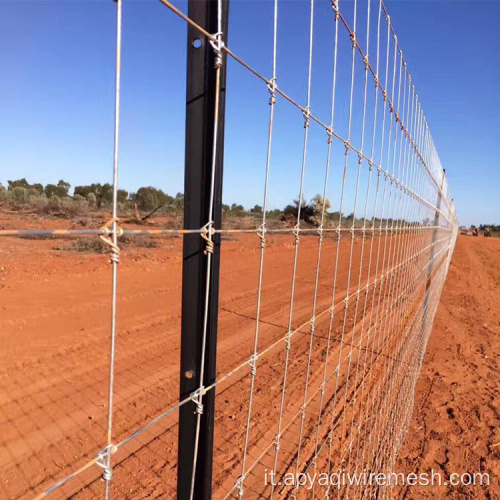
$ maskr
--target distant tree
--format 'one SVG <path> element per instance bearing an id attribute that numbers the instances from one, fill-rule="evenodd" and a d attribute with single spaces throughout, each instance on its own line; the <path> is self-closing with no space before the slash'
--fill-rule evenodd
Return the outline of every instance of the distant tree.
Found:
<path id="1" fill-rule="evenodd" d="M 100 184 L 95 184 L 95 189 L 94 194 L 96 194 L 97 202 L 97 207 L 100 208 L 104 205 L 106 205 L 112 202 L 112 197 L 113 189 L 111 183 L 106 183 L 101 186 Z"/>
<path id="2" fill-rule="evenodd" d="M 293 205 L 288 205 L 284 208 L 283 213 L 283 219 L 290 219 L 294 218 L 297 219 L 299 212 L 299 199 L 295 199 L 293 202 Z M 303 198 L 301 203 L 300 216 L 301 219 L 307 222 L 311 222 L 311 220 L 314 215 L 314 210 L 312 205 L 308 205 L 305 199 Z"/>
<path id="3" fill-rule="evenodd" d="M 262 214 L 263 212 L 263 210 L 261 206 L 259 205 L 255 205 L 251 210 L 250 208 L 250 212 L 256 214 Z"/>
<path id="4" fill-rule="evenodd" d="M 123 203 L 128 199 L 128 195 L 129 195 L 128 191 L 122 189 L 118 189 L 117 194 L 117 198 L 119 203 Z"/>
<path id="5" fill-rule="evenodd" d="M 43 191 L 43 185 L 38 183 L 34 184 L 30 184 L 26 179 L 27 178 L 21 178 L 23 179 L 13 180 L 8 180 L 8 190 L 12 190 L 16 187 L 21 187 L 27 189 L 27 190 L 32 189 L 36 190 L 40 195 Z"/>
<path id="6" fill-rule="evenodd" d="M 68 196 L 69 190 L 71 188 L 71 184 L 61 179 L 58 183 L 57 186 L 61 191 L 61 193 L 64 192 L 66 196 L 67 194 Z"/>
<path id="7" fill-rule="evenodd" d="M 283 217 L 283 213 L 282 211 L 278 209 L 273 209 L 275 210 L 267 211 L 267 217 L 270 218 L 274 219 L 281 218 Z"/>
<path id="8" fill-rule="evenodd" d="M 174 205 L 175 210 L 180 211 L 182 211 L 184 208 L 184 194 L 179 192 L 178 192 L 175 197 L 173 205 Z"/>
<path id="9" fill-rule="evenodd" d="M 134 200 L 140 210 L 148 211 L 157 210 L 167 205 L 173 205 L 174 199 L 173 197 L 166 194 L 160 189 L 149 186 L 149 187 L 140 187 L 134 197 Z"/>
<path id="10" fill-rule="evenodd" d="M 327 199 L 323 200 L 322 196 L 318 194 L 311 200 L 310 204 L 313 214 L 308 221 L 318 226 L 321 224 L 322 215 L 324 209 L 325 215 L 331 207 L 330 201 Z"/>
<path id="11" fill-rule="evenodd" d="M 44 192 L 49 199 L 53 196 L 56 196 L 60 198 L 67 196 L 71 185 L 63 180 L 60 180 L 57 185 L 51 184 L 47 184 L 45 187 Z"/>
<path id="12" fill-rule="evenodd" d="M 236 216 L 241 216 L 245 215 L 245 210 L 243 206 L 235 203 L 234 202 L 231 206 L 231 210 L 230 208 L 231 215 Z"/>
<path id="13" fill-rule="evenodd" d="M 31 186 L 28 181 L 24 178 L 16 180 L 8 180 L 8 190 L 12 190 L 17 187 L 21 187 L 27 189 L 31 187 Z"/>
<path id="14" fill-rule="evenodd" d="M 87 198 L 90 193 L 94 194 L 96 201 L 96 207 L 99 208 L 104 205 L 111 203 L 112 199 L 112 188 L 111 184 L 107 183 L 103 185 L 99 183 L 95 183 L 85 186 L 76 186 L 74 190 L 74 194 L 78 194 L 86 198 Z"/>
<path id="15" fill-rule="evenodd" d="M 289 204 L 283 209 L 283 213 L 285 217 L 294 217 L 296 218 L 298 213 L 297 208 L 297 206 Z"/>
<path id="16" fill-rule="evenodd" d="M 56 194 L 58 190 L 57 186 L 53 184 L 47 184 L 44 189 L 44 193 L 46 194 L 47 198 L 50 198 L 55 195 L 56 196 L 58 195 Z"/>

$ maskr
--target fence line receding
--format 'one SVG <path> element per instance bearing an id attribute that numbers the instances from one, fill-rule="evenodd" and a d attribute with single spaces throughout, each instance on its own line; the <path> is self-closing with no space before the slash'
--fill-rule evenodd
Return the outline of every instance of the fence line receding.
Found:
<path id="1" fill-rule="evenodd" d="M 36 496 L 43 499 L 90 470 L 101 471 L 105 484 L 105 499 L 121 493 L 114 491 L 113 472 L 127 458 L 126 446 L 175 414 L 179 428 L 178 448 L 162 459 L 176 466 L 178 498 L 392 498 L 392 486 L 315 483 L 308 491 L 296 484 L 278 484 L 286 474 L 390 473 L 396 470 L 396 460 L 411 420 L 415 388 L 457 235 L 457 216 L 440 160 L 387 8 L 381 0 L 328 3 L 313 0 L 301 2 L 308 7 L 307 19 L 301 19 L 307 63 L 294 69 L 304 77 L 304 100 L 280 82 L 281 58 L 280 31 L 289 2 L 270 0 L 271 44 L 265 55 L 271 72 L 265 75 L 231 49 L 228 33 L 228 0 L 190 0 L 188 15 L 168 0 L 161 0 L 167 14 L 188 25 L 188 86 L 186 140 L 186 180 L 184 229 L 130 228 L 118 218 L 118 162 L 122 9 L 126 12 L 126 0 L 117 0 L 116 93 L 112 214 L 109 222 L 99 229 L 0 230 L 0 237 L 23 237 L 32 235 L 99 236 L 109 248 L 112 268 L 112 296 L 107 433 L 102 446 L 89 461 Z M 116 443 L 113 427 L 114 362 L 117 340 L 117 295 L 119 288 L 120 237 L 183 236 L 184 260 L 180 400 L 141 425 L 134 433 Z M 262 87 L 262 102 L 269 103 L 266 132 L 261 205 L 252 225 L 224 224 L 222 217 L 223 152 L 228 149 L 225 98 L 243 99 L 226 69 L 236 68 Z M 279 141 L 285 142 L 280 112 L 302 127 L 300 151 L 293 174 L 298 198 L 281 220 L 273 218 L 271 196 Z M 232 249 L 249 240 L 255 248 L 250 272 L 252 285 L 231 308 L 225 303 L 219 280 L 225 275 L 225 241 Z M 329 28 L 329 105 L 314 108 L 318 22 L 324 27 L 326 15 Z M 305 191 L 315 182 L 319 195 L 308 205 Z M 203 95 L 203 106 L 189 97 Z"/>

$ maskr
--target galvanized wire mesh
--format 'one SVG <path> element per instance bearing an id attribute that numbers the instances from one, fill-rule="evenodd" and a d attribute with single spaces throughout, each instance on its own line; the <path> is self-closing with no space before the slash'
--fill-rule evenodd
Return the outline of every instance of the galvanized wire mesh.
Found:
<path id="1" fill-rule="evenodd" d="M 50 231 L 3 230 L 0 235 L 59 234 L 98 235 L 109 245 L 113 272 L 107 445 L 89 462 L 36 497 L 43 498 L 93 466 L 103 467 L 107 499 L 113 474 L 113 454 L 189 402 L 195 402 L 199 424 L 205 396 L 211 390 L 245 392 L 245 404 L 236 410 L 239 431 L 232 433 L 232 445 L 240 451 L 216 469 L 214 495 L 225 499 L 281 496 L 324 498 L 388 498 L 391 486 L 316 483 L 304 494 L 298 483 L 290 485 L 264 483 L 264 473 L 287 474 L 391 472 L 410 420 L 415 388 L 441 291 L 447 274 L 457 234 L 457 216 L 440 161 L 412 79 L 384 2 L 371 0 L 366 3 L 333 1 L 330 8 L 332 45 L 331 105 L 327 124 L 312 107 L 314 68 L 315 0 L 309 2 L 307 83 L 306 100 L 301 103 L 280 87 L 278 34 L 281 2 L 273 0 L 273 41 L 270 53 L 272 74 L 264 76 L 222 43 L 222 33 L 208 33 L 167 0 L 160 0 L 171 12 L 193 26 L 215 51 L 217 63 L 213 70 L 219 75 L 223 53 L 262 85 L 269 110 L 262 216 L 259 227 L 214 229 L 212 219 L 197 230 L 164 229 L 136 230 L 121 228 L 117 218 L 118 160 L 122 0 L 118 0 L 117 60 L 113 210 L 111 221 L 99 230 Z M 207 310 L 210 293 L 210 269 L 214 234 L 254 235 L 259 251 L 252 333 L 247 335 L 250 352 L 235 356 L 233 366 L 218 375 L 215 384 L 200 387 L 186 399 L 167 409 L 120 443 L 113 442 L 113 396 L 119 249 L 121 235 L 198 233 L 206 243 L 207 275 L 204 330 L 200 333 L 205 339 Z M 296 214 L 292 225 L 277 227 L 268 225 L 268 200 L 273 168 L 273 141 L 276 117 L 284 108 L 294 109 L 304 128 Z M 266 257 L 269 240 L 274 234 L 292 242 L 290 274 L 284 294 L 286 305 L 278 333 L 261 335 L 268 321 L 264 306 L 266 290 Z M 323 132 L 325 162 L 319 216 L 314 224 L 306 223 L 302 214 L 310 148 L 310 135 Z M 348 52 L 346 100 L 346 123 L 338 125 L 340 50 Z M 303 257 L 311 262 L 308 287 L 304 287 Z M 216 399 L 216 408 L 232 405 L 229 395 Z M 337 217 L 332 219 L 326 200 L 330 197 Z M 196 438 L 193 462 L 200 459 Z M 231 428 L 216 421 L 222 433 Z M 223 461 L 216 449 L 213 462 Z M 352 215 L 343 214 L 349 206 Z"/>

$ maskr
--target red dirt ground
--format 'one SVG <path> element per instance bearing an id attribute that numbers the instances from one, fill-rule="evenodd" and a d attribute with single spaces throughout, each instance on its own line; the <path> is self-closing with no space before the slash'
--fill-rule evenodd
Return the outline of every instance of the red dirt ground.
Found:
<path id="1" fill-rule="evenodd" d="M 414 486 L 403 489 L 397 497 L 405 499 L 437 498 L 494 500 L 500 498 L 500 377 L 498 357 L 500 350 L 500 239 L 464 237 L 459 236 L 426 354 L 418 385 L 412 423 L 404 446 L 400 452 L 399 471 L 416 472 L 438 471 L 449 480 L 449 474 L 486 472 L 490 474 L 491 486 L 483 488 L 476 486 L 453 487 L 449 486 Z"/>
<path id="2" fill-rule="evenodd" d="M 0 241 L 0 299 L 3 330 L 0 333 L 0 498 L 30 498 L 91 459 L 105 444 L 111 273 L 106 256 L 72 251 L 72 240 L 3 239 Z M 439 384 L 457 383 L 444 388 L 435 397 L 422 398 L 422 383 L 419 386 L 416 408 L 432 419 L 433 431 L 437 420 L 432 412 L 445 412 L 439 432 L 450 449 L 458 428 L 463 432 L 457 442 L 463 452 L 467 448 L 468 470 L 492 469 L 499 439 L 491 427 L 499 415 L 494 413 L 498 374 L 494 357 L 498 333 L 498 269 L 492 264 L 499 256 L 499 240 L 460 240 L 443 304 L 449 299 L 456 309 L 456 326 L 441 309 L 428 353 L 448 345 L 423 392 L 436 391 Z M 147 238 L 138 244 L 125 243 L 119 270 L 118 334 L 115 372 L 114 442 L 119 442 L 178 401 L 182 241 L 180 238 Z M 371 291 L 361 298 L 369 302 L 402 296 L 408 307 L 389 309 L 381 315 L 377 345 L 374 336 L 362 338 L 361 316 L 350 306 L 344 320 L 341 307 L 335 313 L 330 358 L 338 359 L 351 345 L 351 358 L 340 357 L 336 421 L 343 432 L 357 422 L 368 427 L 353 403 L 375 389 L 383 402 L 390 395 L 378 384 L 380 374 L 399 380 L 394 359 L 407 360 L 404 332 L 422 300 L 428 274 L 423 267 L 429 258 L 430 234 L 417 232 L 380 239 L 388 251 L 387 269 L 396 266 L 383 293 Z M 222 498 L 240 475 L 250 386 L 249 367 L 245 364 L 253 352 L 259 244 L 254 235 L 225 239 L 222 246 L 218 373 L 223 374 L 243 363 L 243 368 L 217 388 L 213 498 Z M 287 329 L 294 244 L 292 236 L 269 235 L 265 260 L 259 352 L 276 342 L 276 348 L 259 360 L 249 441 L 249 465 L 261 455 L 258 465 L 247 480 L 245 498 L 268 498 L 269 492 L 262 484 L 263 468 L 272 468 L 273 443 L 280 402 L 285 349 L 280 341 Z M 176 411 L 116 452 L 112 498 L 173 498 L 175 496 L 177 415 Z M 290 352 L 290 372 L 283 422 L 291 422 L 283 434 L 278 465 L 280 471 L 294 470 L 300 419 L 296 417 L 303 400 L 309 345 L 309 321 L 311 316 L 317 256 L 317 237 L 301 237 L 292 328 L 295 330 Z M 335 269 L 336 238 L 325 238 L 319 283 L 302 461 L 313 453 Z M 351 248 L 350 237 L 344 237 L 339 249 L 340 262 L 335 302 L 343 306 L 347 290 L 349 304 L 355 303 L 359 277 L 361 287 L 375 276 L 375 261 L 368 276 L 368 257 L 372 238 L 367 236 L 361 261 L 362 240 L 357 236 L 353 244 L 353 267 L 349 283 L 347 264 Z M 401 456 L 415 457 L 424 449 L 423 461 L 409 459 L 401 465 L 415 470 L 439 460 L 447 468 L 446 453 L 434 445 L 431 424 L 413 423 L 408 446 Z M 94 467 L 72 480 L 50 497 L 96 498 L 102 495 L 101 469 Z M 68 221 L 22 220 L 23 227 L 68 227 Z M 352 376 L 348 384 L 350 362 L 354 366 L 364 358 L 366 370 L 360 372 L 358 386 Z M 323 406 L 325 412 L 332 406 L 333 384 L 326 389 Z M 1 227 L 21 226 L 19 220 L 2 215 Z M 459 288 L 467 292 L 466 299 L 450 298 L 450 283 L 458 281 L 451 292 L 458 293 Z M 390 335 L 391 325 L 404 325 L 399 335 Z M 475 433 L 465 428 L 476 418 L 479 423 Z M 403 491 L 405 498 L 416 498 L 417 490 Z M 340 450 L 344 442 L 340 436 L 332 450 Z M 451 337 L 444 329 L 452 326 L 458 333 Z M 423 369 L 426 378 L 429 372 L 429 355 Z M 471 331 L 481 336 L 481 343 L 471 338 Z M 404 265 L 405 256 L 419 255 Z M 476 440 L 458 443 L 465 435 Z M 414 284 L 410 278 L 419 272 L 420 278 Z M 444 245 L 435 247 L 444 258 Z M 346 341 L 340 342 L 340 334 L 345 329 Z M 437 263 L 434 276 L 444 269 Z M 499 493 L 490 487 L 490 499 Z"/>

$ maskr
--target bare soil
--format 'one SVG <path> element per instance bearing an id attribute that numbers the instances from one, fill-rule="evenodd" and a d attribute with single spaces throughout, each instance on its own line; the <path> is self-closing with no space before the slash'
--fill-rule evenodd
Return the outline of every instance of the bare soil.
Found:
<path id="1" fill-rule="evenodd" d="M 0 498 L 30 498 L 87 462 L 105 445 L 107 415 L 111 273 L 106 257 L 91 245 L 76 245 L 72 239 L 25 239 L 5 238 L 0 241 L 0 296 L 2 328 L 0 334 Z M 278 464 L 280 472 L 303 468 L 318 442 L 325 443 L 327 425 L 317 426 L 318 409 L 334 415 L 338 438 L 332 445 L 335 464 L 341 463 L 349 429 L 368 427 L 354 405 L 374 390 L 382 402 L 387 395 L 378 383 L 382 374 L 398 377 L 390 353 L 407 356 L 404 334 L 425 293 L 431 234 L 418 233 L 380 238 L 381 249 L 387 248 L 386 262 L 377 251 L 379 239 L 344 236 L 338 248 L 336 235 L 325 238 L 321 260 L 314 337 L 311 345 L 310 329 L 317 261 L 318 236 L 301 236 L 296 282 L 289 370 Z M 460 238 L 418 389 L 415 417 L 400 467 L 415 470 L 440 461 L 449 470 L 497 468 L 498 374 L 494 353 L 498 347 L 499 319 L 498 301 L 500 242 L 495 239 Z M 119 271 L 118 327 L 115 376 L 114 443 L 124 439 L 178 402 L 181 304 L 182 238 L 162 237 L 124 244 Z M 214 469 L 214 498 L 223 498 L 241 473 L 251 379 L 248 361 L 253 352 L 260 243 L 254 234 L 223 239 L 222 250 L 218 358 L 218 376 L 239 368 L 217 387 Z M 263 470 L 272 467 L 275 457 L 274 440 L 279 413 L 286 351 L 283 339 L 288 327 L 294 245 L 292 235 L 269 235 L 266 249 L 258 350 L 269 349 L 258 361 L 248 444 L 247 469 L 256 462 L 245 484 L 245 498 L 269 498 L 269 488 L 263 484 Z M 177 412 L 173 412 L 124 446 L 114 455 L 113 498 L 175 498 L 177 466 Z M 98 498 L 103 492 L 102 470 L 94 465 L 49 496 L 55 498 Z M 384 305 L 400 295 L 408 307 L 389 309 L 380 317 L 379 338 L 363 337 L 362 314 L 354 305 L 380 300 Z M 321 398 L 332 301 L 332 285 L 337 249 L 339 258 L 332 324 L 329 377 L 338 359 L 342 360 L 335 385 L 332 377 Z M 1 227 L 77 227 L 79 223 L 2 215 Z M 379 257 L 378 275 L 393 268 L 384 291 L 371 289 L 358 300 L 354 291 L 373 280 Z M 308 376 L 307 403 L 302 432 L 300 412 Z M 404 490 L 405 499 L 428 493 Z M 499 490 L 484 490 L 484 498 L 495 498 Z M 301 456 L 296 455 L 301 433 L 303 437 Z M 396 323 L 403 327 L 398 335 L 391 334 Z M 452 456 L 457 462 L 455 469 L 447 465 Z M 350 369 L 361 365 L 359 378 Z M 420 273 L 415 283 L 408 279 Z M 368 257 L 373 246 L 371 268 Z M 443 271 L 437 264 L 434 275 Z"/>
<path id="2" fill-rule="evenodd" d="M 404 446 L 400 453 L 399 472 L 421 472 L 438 471 L 449 481 L 451 474 L 488 472 L 492 484 L 488 487 L 474 486 L 416 486 L 403 488 L 397 498 L 410 499 L 434 498 L 469 499 L 500 499 L 500 377 L 498 355 L 500 348 L 500 239 L 459 236 L 435 321 L 418 384 L 412 423 Z"/>

